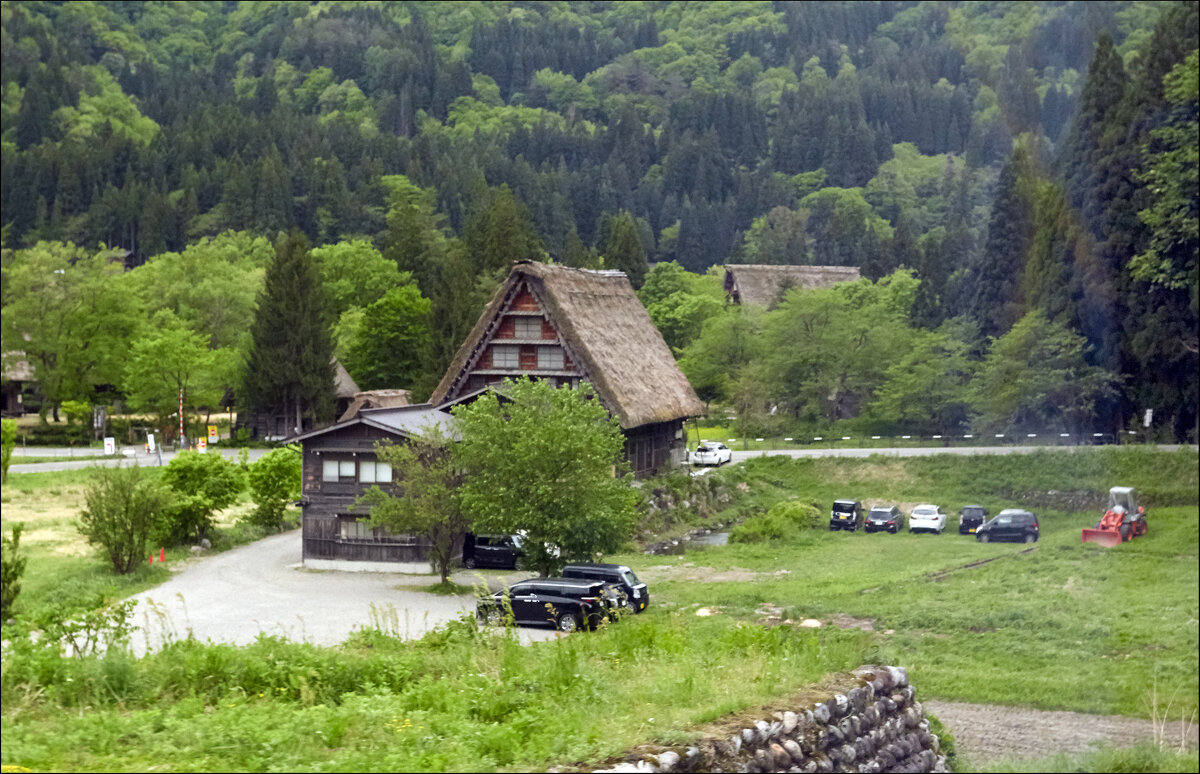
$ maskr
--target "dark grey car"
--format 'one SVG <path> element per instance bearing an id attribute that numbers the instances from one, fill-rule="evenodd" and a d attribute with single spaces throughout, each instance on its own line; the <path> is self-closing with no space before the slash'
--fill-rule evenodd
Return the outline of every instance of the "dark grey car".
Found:
<path id="1" fill-rule="evenodd" d="M 613 564 L 577 563 L 564 566 L 563 576 L 567 578 L 580 578 L 605 581 L 619 593 L 621 606 L 629 612 L 640 613 L 648 607 L 649 597 L 647 584 L 641 581 L 628 566 Z"/>
<path id="2" fill-rule="evenodd" d="M 968 505 L 961 508 L 960 515 L 959 534 L 973 534 L 987 521 L 989 514 L 987 509 L 978 505 Z"/>
<path id="3" fill-rule="evenodd" d="M 506 602 L 511 609 L 513 623 L 527 625 L 552 625 L 564 632 L 572 632 L 581 628 L 595 628 L 611 613 L 616 601 L 604 582 L 582 579 L 552 578 L 536 578 L 517 583 L 506 589 L 480 599 L 477 604 L 477 617 L 482 622 L 490 624 L 502 624 L 507 617 Z"/>
<path id="4" fill-rule="evenodd" d="M 1007 509 L 1002 511 L 994 518 L 979 528 L 976 533 L 977 541 L 985 543 L 1002 541 L 1032 543 L 1037 541 L 1040 535 L 1040 527 L 1036 515 L 1029 511 L 1018 509 Z"/>
<path id="5" fill-rule="evenodd" d="M 896 506 L 880 506 L 872 508 L 868 513 L 865 522 L 865 531 L 869 533 L 877 531 L 885 531 L 895 534 L 904 529 L 905 522 L 904 515 Z"/>

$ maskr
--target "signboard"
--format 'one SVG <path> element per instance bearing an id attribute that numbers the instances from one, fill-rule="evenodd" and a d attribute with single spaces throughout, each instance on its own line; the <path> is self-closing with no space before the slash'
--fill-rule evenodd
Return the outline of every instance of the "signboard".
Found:
<path id="1" fill-rule="evenodd" d="M 115 437 L 104 437 L 104 452 L 107 456 L 115 453 Z"/>
<path id="2" fill-rule="evenodd" d="M 214 425 L 207 425 L 208 435 L 208 442 L 214 444 L 218 443 L 219 437 L 218 431 L 218 427 Z"/>
<path id="3" fill-rule="evenodd" d="M 153 433 L 148 433 L 147 438 L 147 449 L 148 453 L 154 453 L 156 449 L 155 439 Z"/>
<path id="4" fill-rule="evenodd" d="M 1153 414 L 1153 409 L 1148 407 L 1145 411 L 1143 423 L 1144 427 L 1150 427 L 1152 422 Z"/>
<path id="5" fill-rule="evenodd" d="M 196 450 L 201 453 L 205 453 L 207 448 L 206 439 L 202 438 L 198 438 L 196 445 Z"/>

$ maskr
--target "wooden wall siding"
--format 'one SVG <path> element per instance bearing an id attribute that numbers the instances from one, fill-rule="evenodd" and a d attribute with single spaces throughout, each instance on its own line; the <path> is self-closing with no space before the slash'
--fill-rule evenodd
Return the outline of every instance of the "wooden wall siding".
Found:
<path id="1" fill-rule="evenodd" d="M 636 478 L 642 478 L 655 475 L 666 470 L 670 464 L 670 452 L 676 441 L 675 434 L 682 426 L 682 419 L 677 421 L 645 425 L 625 431 L 626 438 L 624 453 Z"/>
<path id="2" fill-rule="evenodd" d="M 426 539 L 415 536 L 398 536 L 374 540 L 348 540 L 340 538 L 340 527 L 338 518 L 311 519 L 306 525 L 302 539 L 302 553 L 304 559 L 339 559 L 353 561 L 378 561 L 409 562 L 429 561 L 429 544 Z"/>
<path id="3" fill-rule="evenodd" d="M 541 326 L 541 338 L 544 340 L 556 340 L 558 337 L 558 333 L 552 324 L 548 320 L 543 320 Z"/>
<path id="4" fill-rule="evenodd" d="M 515 327 L 514 318 L 506 316 L 502 318 L 496 331 L 495 338 L 500 339 L 510 339 L 515 337 Z"/>
<path id="5" fill-rule="evenodd" d="M 537 312 L 541 312 L 542 310 L 540 305 L 527 286 L 523 285 L 520 289 L 509 308 L 516 311 Z"/>
<path id="6" fill-rule="evenodd" d="M 538 369 L 537 348 L 531 345 L 521 345 L 519 355 L 519 368 L 523 371 L 535 371 Z"/>

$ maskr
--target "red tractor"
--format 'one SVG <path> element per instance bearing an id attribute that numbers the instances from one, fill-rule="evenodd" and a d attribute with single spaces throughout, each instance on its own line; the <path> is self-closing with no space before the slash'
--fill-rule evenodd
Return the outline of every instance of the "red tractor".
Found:
<path id="1" fill-rule="evenodd" d="M 1096 543 L 1105 547 L 1113 547 L 1121 543 L 1146 534 L 1148 529 L 1145 508 L 1136 504 L 1136 492 L 1130 487 L 1114 487 L 1110 489 L 1108 508 L 1103 517 L 1090 529 L 1083 529 L 1080 542 L 1087 543 Z"/>

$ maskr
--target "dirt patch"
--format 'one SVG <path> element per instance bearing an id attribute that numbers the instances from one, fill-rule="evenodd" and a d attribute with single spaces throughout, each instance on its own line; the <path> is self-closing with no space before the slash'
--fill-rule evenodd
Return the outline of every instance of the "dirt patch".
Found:
<path id="1" fill-rule="evenodd" d="M 875 631 L 872 619 L 857 618 L 843 613 L 838 613 L 831 617 L 830 622 L 831 625 L 841 629 L 858 629 L 864 631 Z"/>
<path id="2" fill-rule="evenodd" d="M 1159 740 L 1154 723 L 1148 720 L 1118 716 L 1100 716 L 1060 711 L 1048 711 L 1015 707 L 926 700 L 922 702 L 926 711 L 936 716 L 953 734 L 959 756 L 976 764 L 984 764 L 1002 758 L 1042 758 L 1062 753 L 1075 754 L 1084 753 L 1101 744 L 1126 747 L 1142 742 L 1155 742 Z M 1188 728 L 1176 721 L 1165 726 L 1165 743 L 1177 748 L 1182 731 L 1192 749 L 1197 746 L 1197 728 L 1194 723 Z"/>

